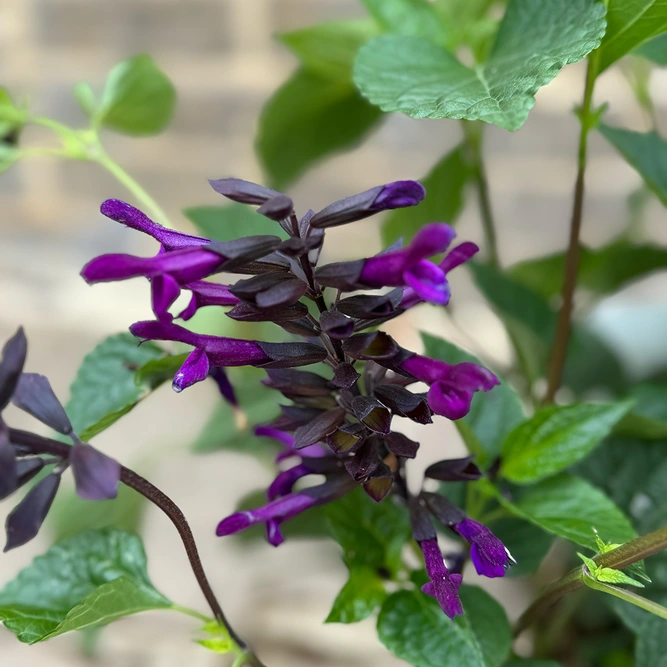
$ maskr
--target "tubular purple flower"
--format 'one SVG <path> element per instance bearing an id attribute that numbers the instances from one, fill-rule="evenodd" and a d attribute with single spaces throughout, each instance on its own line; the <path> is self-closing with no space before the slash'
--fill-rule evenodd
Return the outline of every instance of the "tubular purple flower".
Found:
<path id="1" fill-rule="evenodd" d="M 170 275 L 177 283 L 181 285 L 202 279 L 216 272 L 218 268 L 225 261 L 224 257 L 217 253 L 202 247 L 190 247 L 165 253 L 160 253 L 150 258 L 146 258 L 125 254 L 107 254 L 96 258 L 84 266 L 81 272 L 82 277 L 90 284 L 128 279 L 143 276 L 151 279 L 166 274 Z"/>
<path id="2" fill-rule="evenodd" d="M 179 393 L 188 387 L 194 384 L 202 381 L 208 377 L 210 370 L 210 364 L 208 356 L 202 348 L 195 348 L 188 356 L 180 368 L 176 373 L 172 382 L 172 388 L 175 392 Z"/>
<path id="3" fill-rule="evenodd" d="M 467 261 L 479 251 L 479 247 L 475 244 L 471 242 L 465 242 L 451 249 L 438 265 L 438 267 L 446 276 L 449 272 Z M 424 302 L 424 300 L 411 286 L 404 290 L 401 302 L 399 308 L 404 310 L 412 307 Z M 449 301 L 449 295 L 446 300 Z"/>
<path id="4" fill-rule="evenodd" d="M 285 431 L 269 426 L 257 426 L 254 430 L 256 436 L 271 438 L 280 442 L 285 446 L 285 450 L 278 453 L 275 459 L 276 463 L 293 456 L 306 457 L 324 457 L 326 453 L 320 444 L 309 445 L 296 451 L 294 444 L 294 435 Z"/>
<path id="5" fill-rule="evenodd" d="M 463 609 L 458 593 L 462 580 L 462 575 L 450 573 L 445 565 L 436 539 L 428 539 L 418 543 L 424 555 L 426 570 L 431 581 L 422 586 L 421 591 L 437 600 L 443 612 L 450 618 L 463 614 Z"/>
<path id="6" fill-rule="evenodd" d="M 514 561 L 510 553 L 501 541 L 485 526 L 471 519 L 467 518 L 454 526 L 455 531 L 471 544 L 470 555 L 473 563 L 478 574 L 491 578 L 504 576 L 507 570 Z"/>
<path id="7" fill-rule="evenodd" d="M 171 251 L 187 247 L 204 245 L 210 243 L 209 239 L 183 233 L 168 229 L 154 222 L 138 209 L 122 201 L 115 199 L 108 199 L 101 204 L 101 213 L 111 219 L 155 238 L 165 250 Z"/>
<path id="8" fill-rule="evenodd" d="M 301 478 L 311 473 L 310 468 L 303 464 L 299 464 L 278 474 L 267 490 L 267 498 L 270 502 L 281 496 L 285 496 L 291 492 L 294 485 Z"/>
<path id="9" fill-rule="evenodd" d="M 433 412 L 453 420 L 459 419 L 468 414 L 474 393 L 479 390 L 489 391 L 500 383 L 498 379 L 492 372 L 477 364 L 466 362 L 452 365 L 445 362 L 415 354 L 402 361 L 399 365 L 400 369 L 430 386 L 427 398 L 430 407 Z"/>
<path id="10" fill-rule="evenodd" d="M 208 306 L 232 306 L 239 303 L 240 299 L 229 292 L 229 286 L 202 280 L 199 280 L 183 285 L 183 289 L 192 291 L 192 295 L 191 299 L 187 307 L 179 314 L 179 318 L 185 320 L 189 320 L 196 312 L 200 308 Z"/>

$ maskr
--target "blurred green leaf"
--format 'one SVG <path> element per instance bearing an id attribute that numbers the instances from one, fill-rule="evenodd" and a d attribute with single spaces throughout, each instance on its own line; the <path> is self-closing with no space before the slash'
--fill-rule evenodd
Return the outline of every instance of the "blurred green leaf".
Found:
<path id="1" fill-rule="evenodd" d="M 503 543 L 517 562 L 507 572 L 507 577 L 530 575 L 535 572 L 550 549 L 554 539 L 553 535 L 526 521 L 512 517 L 493 520 L 489 524 L 489 528 Z"/>
<path id="2" fill-rule="evenodd" d="M 147 362 L 164 357 L 165 353 L 150 341 L 139 346 L 136 338 L 127 332 L 108 337 L 94 348 L 84 359 L 70 388 L 70 398 L 65 408 L 75 431 L 82 439 L 87 440 L 105 429 L 130 410 L 150 391 L 151 387 L 137 386 L 134 372 Z"/>
<path id="3" fill-rule="evenodd" d="M 544 375 L 556 328 L 557 315 L 539 294 L 508 275 L 490 266 L 474 262 L 467 262 L 478 287 L 507 326 L 520 338 L 522 352 L 530 357 L 535 379 Z M 568 386 L 578 395 L 591 388 L 604 387 L 620 393 L 625 387 L 627 382 L 623 371 L 616 357 L 602 341 L 580 324 L 573 325 L 564 374 L 564 386 Z"/>
<path id="4" fill-rule="evenodd" d="M 595 535 L 593 529 L 597 530 L 601 538 L 607 542 L 624 543 L 638 536 L 627 518 L 608 496 L 581 478 L 564 473 L 563 474 L 543 480 L 534 485 L 518 490 L 512 503 L 499 493 L 496 497 L 504 507 L 519 517 L 531 521 L 544 530 L 596 551 Z"/>
<path id="5" fill-rule="evenodd" d="M 176 100 L 176 92 L 172 83 L 163 71 L 159 69 L 153 60 L 149 55 L 143 54 L 121 62 L 113 68 L 107 78 L 100 102 L 93 119 L 96 124 L 128 135 L 139 136 L 158 134 L 168 125 L 172 117 Z"/>
<path id="6" fill-rule="evenodd" d="M 304 69 L 314 74 L 323 76 L 334 81 L 346 81 L 351 83 L 351 73 L 354 59 L 359 48 L 368 40 L 379 33 L 376 23 L 369 20 L 348 20 L 322 23 L 292 32 L 279 35 L 278 39 L 294 52 L 301 62 Z"/>
<path id="7" fill-rule="evenodd" d="M 503 667 L 561 667 L 560 663 L 554 661 L 546 660 L 518 659 L 515 659 L 517 660 L 512 660 L 504 664 Z"/>
<path id="8" fill-rule="evenodd" d="M 631 131 L 600 124 L 597 130 L 621 153 L 628 163 L 636 169 L 647 184 L 667 207 L 667 141 L 654 131 L 645 133 Z M 664 11 L 667 15 L 667 6 Z"/>
<path id="9" fill-rule="evenodd" d="M 501 380 L 501 385 L 487 393 L 479 392 L 473 398 L 470 412 L 463 418 L 454 422 L 471 454 L 475 455 L 475 463 L 483 468 L 488 467 L 499 454 L 504 438 L 514 427 L 524 421 L 525 417 L 519 396 L 507 382 Z M 480 364 L 479 359 L 442 339 L 422 333 L 422 338 L 427 356 L 452 364 L 467 362 Z"/>
<path id="10" fill-rule="evenodd" d="M 623 56 L 653 37 L 667 30 L 667 5 L 661 0 L 608 0 L 607 7 L 607 28 L 599 52 L 599 72 L 603 71 Z"/>
<path id="11" fill-rule="evenodd" d="M 73 91 L 76 100 L 82 110 L 88 117 L 92 117 L 95 113 L 98 103 L 97 98 L 90 84 L 86 82 L 78 82 L 74 87 Z"/>
<path id="12" fill-rule="evenodd" d="M 200 206 L 183 209 L 184 216 L 193 223 L 200 234 L 208 238 L 220 241 L 228 241 L 251 235 L 271 235 L 283 237 L 287 236 L 278 223 L 266 217 L 256 213 L 256 210 L 247 205 L 234 203 L 222 206 Z"/>
<path id="13" fill-rule="evenodd" d="M 460 145 L 444 157 L 421 181 L 426 189 L 427 195 L 425 199 L 420 205 L 392 211 L 382 225 L 382 240 L 387 247 L 402 238 L 406 244 L 423 225 L 438 220 L 453 224 L 463 208 L 465 188 L 470 178 L 470 170 L 464 157 L 464 150 Z"/>
<path id="14" fill-rule="evenodd" d="M 637 244 L 621 239 L 597 249 L 581 248 L 580 263 L 577 285 L 602 295 L 613 293 L 632 281 L 639 279 L 659 270 L 667 270 L 667 249 L 651 244 Z M 565 253 L 556 253 L 551 255 L 525 261 L 511 267 L 509 272 L 512 277 L 540 294 L 544 299 L 551 299 L 561 292 L 565 265 Z"/>
<path id="15" fill-rule="evenodd" d="M 435 43 L 445 45 L 448 41 L 448 35 L 442 22 L 432 3 L 428 0 L 361 0 L 369 13 L 386 32 L 399 35 L 408 35 L 425 39 Z"/>
<path id="16" fill-rule="evenodd" d="M 614 433 L 650 440 L 662 439 L 667 441 L 667 384 L 658 384 L 645 383 L 634 386 L 631 390 L 629 396 L 635 400 L 635 404 L 630 414 L 626 415 L 614 428 Z"/>
<path id="17" fill-rule="evenodd" d="M 301 68 L 280 87 L 269 100 L 262 111 L 256 143 L 258 154 L 269 177 L 271 185 L 280 190 L 292 183 L 314 163 L 328 155 L 358 145 L 382 116 L 380 111 L 364 100 L 347 79 L 332 79 Z"/>
<path id="18" fill-rule="evenodd" d="M 343 551 L 343 558 L 349 569 L 362 566 L 385 570 L 392 576 L 402 567 L 401 554 L 403 547 L 410 537 L 410 528 L 407 509 L 394 502 L 394 496 L 387 496 L 381 503 L 376 503 L 360 489 L 356 489 L 336 501 L 325 506 L 325 510 L 332 536 L 340 545 Z"/>
<path id="19" fill-rule="evenodd" d="M 356 623 L 370 616 L 377 607 L 381 605 L 386 598 L 387 594 L 382 580 L 373 568 L 366 566 L 355 566 L 350 571 L 348 580 L 335 599 L 333 606 L 325 622 L 330 623 Z"/>
<path id="20" fill-rule="evenodd" d="M 476 587 L 463 585 L 459 591 L 465 612 L 464 616 L 451 620 L 446 617 L 435 600 L 418 591 L 400 591 L 389 596 L 383 605 L 378 620 L 378 635 L 383 644 L 398 657 L 417 667 L 496 667 L 505 662 L 511 646 L 511 632 L 504 609 L 487 593 Z"/>
<path id="21" fill-rule="evenodd" d="M 635 662 L 634 667 L 665 667 L 667 664 L 667 634 L 665 631 L 665 620 L 648 614 L 647 617 L 643 622 L 637 632 L 638 639 L 635 648 Z"/>
<path id="22" fill-rule="evenodd" d="M 354 69 L 354 81 L 363 95 L 386 112 L 401 112 L 415 118 L 444 118 L 480 120 L 514 131 L 522 126 L 535 102 L 534 96 L 538 89 L 552 80 L 564 65 L 582 60 L 589 52 L 597 47 L 604 32 L 604 6 L 594 0 L 510 0 L 489 59 L 484 65 L 474 69 L 465 66 L 446 50 L 419 37 L 407 36 L 384 36 L 374 39 L 359 50 Z"/>
<path id="23" fill-rule="evenodd" d="M 578 404 L 563 406 L 548 406 L 541 409 L 532 417 L 509 433 L 503 444 L 501 453 L 502 463 L 499 474 L 515 483 L 528 484 L 558 473 L 587 456 L 610 433 L 612 428 L 631 409 L 632 403 L 627 401 L 618 403 Z"/>
<path id="24" fill-rule="evenodd" d="M 102 625 L 121 617 L 147 610 L 171 608 L 172 604 L 154 588 L 147 575 L 145 554 L 140 538 L 115 528 L 83 533 L 55 545 L 44 555 L 37 558 L 0 592 L 0 618 L 8 629 L 16 634 L 20 641 L 31 644 L 48 639 L 70 631 Z"/>
<path id="25" fill-rule="evenodd" d="M 667 66 L 667 32 L 666 32 L 658 36 L 643 44 L 633 52 L 635 56 L 638 55 L 650 60 L 656 64 L 663 66 Z"/>
<path id="26" fill-rule="evenodd" d="M 483 60 L 491 44 L 492 39 L 497 31 L 499 21 L 490 11 L 498 0 L 434 0 L 434 9 L 439 13 L 449 36 L 447 46 L 452 52 L 462 45 L 468 45 L 478 61 Z"/>

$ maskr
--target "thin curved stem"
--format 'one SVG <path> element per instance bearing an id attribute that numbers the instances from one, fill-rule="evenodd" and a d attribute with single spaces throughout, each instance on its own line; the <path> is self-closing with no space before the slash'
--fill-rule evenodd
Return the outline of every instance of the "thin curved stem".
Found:
<path id="1" fill-rule="evenodd" d="M 236 632 L 227 619 L 211 587 L 203 567 L 192 531 L 182 511 L 167 495 L 147 480 L 125 466 L 121 466 L 121 481 L 145 497 L 165 513 L 177 530 L 181 538 L 193 572 L 203 594 L 214 616 L 224 627 L 232 640 L 245 655 L 247 663 L 253 667 L 266 667 L 248 648 L 247 645 Z M 9 438 L 12 443 L 29 447 L 35 454 L 50 454 L 67 459 L 71 450 L 70 446 L 61 442 L 18 429 L 9 428 Z"/>

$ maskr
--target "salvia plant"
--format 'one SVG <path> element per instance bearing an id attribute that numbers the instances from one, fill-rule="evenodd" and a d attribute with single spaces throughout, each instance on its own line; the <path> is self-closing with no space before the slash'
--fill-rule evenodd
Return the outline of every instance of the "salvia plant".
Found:
<path id="1" fill-rule="evenodd" d="M 369 18 L 322 24 L 279 36 L 300 60 L 299 69 L 271 96 L 259 120 L 257 150 L 269 186 L 229 177 L 209 182 L 231 205 L 185 209 L 199 235 L 176 231 L 161 207 L 104 149 L 105 130 L 137 136 L 156 134 L 168 125 L 175 102 L 174 86 L 148 55 L 136 56 L 114 67 L 99 95 L 88 83 L 77 83 L 74 95 L 91 122 L 82 130 L 35 114 L 0 88 L 0 168 L 37 155 L 88 161 L 105 169 L 126 187 L 139 208 L 118 199 L 106 199 L 100 210 L 107 219 L 153 238 L 156 251 L 149 258 L 111 252 L 91 259 L 80 272 L 87 284 L 143 278 L 153 316 L 103 341 L 83 360 L 64 408 L 44 376 L 25 368 L 28 343 L 22 327 L 6 341 L 0 366 L 0 412 L 12 403 L 55 432 L 52 437 L 11 427 L 0 414 L 0 499 L 8 499 L 5 552 L 36 537 L 51 512 L 59 540 L 0 591 L 0 621 L 24 643 L 37 643 L 74 630 L 90 630 L 143 610 L 175 610 L 199 619 L 201 647 L 232 657 L 235 667 L 269 664 L 234 629 L 207 579 L 192 532 L 180 508 L 151 482 L 89 443 L 166 381 L 179 393 L 202 381 L 216 386 L 221 405 L 194 445 L 194 451 L 235 450 L 257 457 L 276 470 L 272 483 L 226 511 L 215 528 L 218 537 L 261 532 L 275 548 L 286 540 L 327 535 L 339 544 L 350 575 L 325 621 L 351 624 L 377 614 L 378 637 L 390 652 L 417 667 L 658 667 L 667 653 L 667 560 L 666 508 L 667 387 L 662 369 L 638 383 L 628 378 L 620 360 L 584 322 L 580 311 L 637 279 L 667 267 L 667 249 L 638 237 L 651 197 L 667 206 L 667 142 L 659 135 L 650 86 L 651 66 L 667 65 L 667 4 L 645 0 L 363 0 Z M 572 216 L 568 251 L 503 267 L 482 151 L 486 123 L 514 132 L 522 126 L 535 102 L 534 94 L 566 65 L 586 60 Z M 396 180 L 346 197 L 317 211 L 297 206 L 284 191 L 318 160 L 361 142 L 390 113 L 460 121 L 461 142 L 419 180 Z M 450 272 L 467 270 L 506 328 L 515 361 L 498 372 L 448 341 L 422 333 L 422 348 L 401 345 L 383 325 L 420 307 L 451 310 Z M 628 231 L 599 249 L 582 246 L 588 138 L 598 131 L 641 175 L 644 185 L 630 197 Z M 181 539 L 210 615 L 167 600 L 150 581 L 140 536 L 141 497 L 168 515 Z M 652 130 L 639 133 L 608 124 L 593 98 L 597 76 L 616 64 Z M 383 251 L 347 261 L 320 262 L 329 228 L 358 224 L 383 211 Z M 408 481 L 407 471 L 420 455 L 420 442 L 403 433 L 409 420 L 431 434 L 441 417 L 454 422 L 469 454 L 461 458 L 439 437 L 440 460 L 427 466 L 420 482 Z M 491 579 L 536 573 L 539 591 L 511 628 L 504 607 L 487 592 L 474 573 Z M 457 237 L 453 226 L 471 190 L 477 197 L 484 234 L 483 248 Z M 23 146 L 22 131 L 32 124 L 54 131 L 58 146 Z M 216 308 L 229 319 L 204 333 L 192 323 Z M 60 485 L 70 474 L 79 500 Z M 253 643 L 261 643 L 262 627 L 252 629 Z M 531 642 L 512 642 L 530 628 Z"/>

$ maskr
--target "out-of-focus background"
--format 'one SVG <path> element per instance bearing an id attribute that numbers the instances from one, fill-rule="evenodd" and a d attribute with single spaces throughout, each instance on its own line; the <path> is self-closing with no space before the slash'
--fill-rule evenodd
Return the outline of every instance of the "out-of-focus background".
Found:
<path id="1" fill-rule="evenodd" d="M 206 179 L 232 176 L 262 182 L 262 174 L 253 147 L 257 119 L 263 104 L 295 67 L 295 60 L 272 35 L 327 20 L 364 16 L 357 0 L 0 0 L 0 81 L 17 97 L 28 95 L 35 111 L 73 125 L 86 122 L 71 93 L 74 82 L 86 80 L 99 90 L 109 69 L 121 59 L 146 51 L 175 83 L 179 99 L 173 124 L 157 138 L 134 139 L 108 133 L 104 140 L 108 150 L 150 193 L 183 230 L 191 231 L 180 211 L 187 206 L 222 203 Z M 96 440 L 96 444 L 129 465 L 136 465 L 179 503 L 191 521 L 214 584 L 231 618 L 273 667 L 328 666 L 387 666 L 399 663 L 379 646 L 370 621 L 352 626 L 321 624 L 346 575 L 334 544 L 289 541 L 276 550 L 263 543 L 246 544 L 214 538 L 216 521 L 233 510 L 237 498 L 271 480 L 271 471 L 248 457 L 227 453 L 192 456 L 188 449 L 219 399 L 205 382 L 177 396 L 166 386 Z M 30 341 L 28 369 L 46 374 L 63 400 L 82 357 L 101 339 L 151 315 L 147 287 L 143 280 L 89 287 L 77 275 L 88 259 L 105 252 L 154 253 L 154 243 L 100 216 L 98 204 L 109 196 L 135 201 L 111 176 L 89 163 L 39 158 L 25 159 L 0 177 L 0 339 L 24 324 Z M 562 249 L 566 245 L 574 177 L 578 122 L 571 112 L 582 96 L 582 65 L 566 67 L 552 84 L 541 90 L 526 125 L 516 134 L 488 126 L 486 146 L 488 172 L 504 264 Z M 394 115 L 359 148 L 324 162 L 288 190 L 302 212 L 387 181 L 421 177 L 459 138 L 459 125 L 451 121 L 418 121 Z M 21 646 L 9 632 L 0 632 L 2 665 L 21 667 L 40 663 L 52 667 L 94 664 L 122 667 L 179 667 L 184 664 L 213 665 L 222 661 L 188 641 L 192 620 L 156 613 L 126 619 L 104 630 L 96 659 L 84 657 L 79 636 L 67 636 L 36 647 Z M 622 355 L 628 370 L 638 377 L 667 359 L 667 278 L 663 273 L 633 286 L 594 310 L 590 322 Z M 452 278 L 454 320 L 429 307 L 420 308 L 409 322 L 393 325 L 393 333 L 406 345 L 418 345 L 414 325 L 450 338 L 499 363 L 508 361 L 509 349 L 501 327 L 461 269 Z M 621 231 L 628 223 L 627 196 L 640 186 L 640 177 L 596 134 L 592 134 L 583 240 L 596 247 Z M 205 610 L 177 536 L 165 518 L 149 508 L 143 524 L 151 576 L 159 589 L 181 603 Z M 596 99 L 609 102 L 608 124 L 647 130 L 643 115 L 618 67 L 600 78 Z M 366 256 L 379 250 L 378 219 L 332 230 L 326 260 Z M 455 430 L 443 420 L 418 433 L 427 448 L 419 467 L 461 448 Z M 50 541 L 48 528 L 29 546 L 0 557 L 0 583 L 9 579 Z M 515 616 L 531 594 L 526 581 L 493 582 L 493 589 Z M 644 232 L 656 241 L 667 243 L 666 211 L 651 200 L 645 215 Z M 655 71 L 651 87 L 659 121 L 667 128 L 667 72 Z M 472 200 L 457 225 L 460 238 L 482 241 L 478 212 Z M 24 134 L 24 146 L 44 140 L 43 132 L 31 128 Z M 10 423 L 28 425 L 27 417 L 11 413 Z"/>

